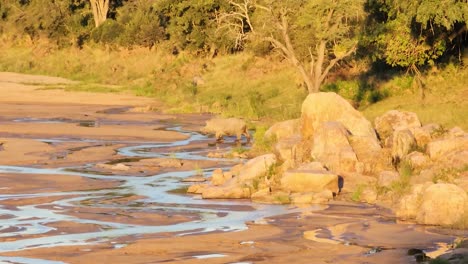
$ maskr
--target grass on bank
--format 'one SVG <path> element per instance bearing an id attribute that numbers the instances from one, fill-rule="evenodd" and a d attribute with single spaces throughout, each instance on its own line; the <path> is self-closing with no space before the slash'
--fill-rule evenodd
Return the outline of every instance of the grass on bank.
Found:
<path id="1" fill-rule="evenodd" d="M 286 63 L 275 63 L 272 58 L 259 58 L 249 54 L 222 56 L 212 59 L 195 57 L 183 54 L 177 56 L 169 55 L 165 50 L 151 50 L 140 48 L 130 50 L 96 46 L 86 46 L 82 49 L 72 48 L 57 50 L 50 49 L 45 42 L 32 47 L 11 46 L 0 51 L 0 71 L 6 71 L 59 76 L 81 81 L 79 84 L 59 87 L 48 87 L 44 89 L 62 89 L 70 91 L 107 92 L 113 93 L 130 92 L 139 96 L 153 97 L 166 103 L 169 112 L 212 112 L 226 116 L 234 116 L 243 117 L 250 120 L 265 119 L 272 121 L 299 117 L 301 104 L 307 94 L 304 89 L 295 86 L 296 72 Z M 194 84 L 194 78 L 201 78 L 204 83 Z"/>
<path id="2" fill-rule="evenodd" d="M 407 87 L 398 94 L 394 94 L 390 97 L 362 109 L 365 116 L 372 121 L 378 116 L 392 109 L 411 111 L 416 113 L 423 124 L 434 123 L 440 124 L 447 128 L 451 128 L 455 126 L 459 126 L 466 131 L 468 130 L 468 67 L 458 68 L 452 65 L 450 65 L 436 73 L 433 73 L 425 77 L 425 96 L 423 99 L 419 94 L 419 89 L 413 85 Z M 388 89 L 395 85 L 391 80 L 383 85 Z"/>
<path id="3" fill-rule="evenodd" d="M 38 43 L 33 46 L 1 44 L 6 47 L 0 50 L 0 71 L 7 71 L 58 76 L 81 81 L 80 84 L 67 86 L 63 89 L 73 91 L 87 91 L 116 93 L 123 92 L 154 98 L 167 104 L 165 111 L 178 112 L 211 112 L 227 116 L 237 116 L 252 120 L 260 119 L 268 124 L 278 120 L 295 118 L 299 116 L 302 102 L 307 95 L 304 89 L 296 85 L 299 80 L 295 71 L 287 62 L 280 62 L 274 58 L 260 58 L 247 53 L 227 56 L 219 56 L 214 59 L 195 57 L 184 54 L 172 55 L 162 48 L 158 50 L 151 50 L 143 48 L 126 49 L 88 45 L 82 48 L 54 49 L 47 43 Z M 411 76 L 407 75 L 397 75 L 385 81 L 380 81 L 377 88 L 369 89 L 370 85 L 356 79 L 335 81 L 325 85 L 324 89 L 335 91 L 347 98 L 358 100 L 364 115 L 372 121 L 378 116 L 391 109 L 396 109 L 416 112 L 424 124 L 434 122 L 449 128 L 457 125 L 468 131 L 468 67 L 457 67 L 449 65 L 443 69 L 426 76 L 424 81 L 426 97 L 422 100 Z M 194 78 L 201 78 L 202 83 L 194 85 Z M 45 87 L 49 89 L 58 87 Z"/>

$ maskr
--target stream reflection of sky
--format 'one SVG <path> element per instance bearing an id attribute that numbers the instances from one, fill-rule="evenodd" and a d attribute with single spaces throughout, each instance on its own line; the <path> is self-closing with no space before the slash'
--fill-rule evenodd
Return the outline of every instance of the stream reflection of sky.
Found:
<path id="1" fill-rule="evenodd" d="M 119 188 L 88 191 L 23 194 L 10 194 L 0 195 L 0 200 L 27 198 L 35 198 L 68 195 L 79 196 L 72 198 L 64 198 L 50 203 L 20 206 L 14 209 L 0 207 L 0 215 L 9 215 L 9 219 L 0 219 L 0 237 L 39 235 L 46 234 L 44 237 L 19 239 L 19 240 L 0 243 L 0 252 L 15 251 L 27 249 L 60 246 L 82 245 L 107 241 L 113 238 L 122 236 L 166 232 L 176 232 L 180 235 L 196 234 L 214 231 L 235 231 L 247 229 L 245 222 L 287 213 L 296 212 L 300 209 L 291 209 L 286 206 L 254 204 L 249 201 L 203 200 L 196 196 L 180 195 L 167 192 L 188 185 L 180 180 L 194 175 L 196 171 L 187 171 L 169 172 L 146 177 L 138 177 L 121 175 L 113 176 L 71 171 L 67 168 L 37 168 L 14 166 L 0 166 L 0 173 L 16 174 L 20 177 L 29 174 L 65 175 L 87 177 L 96 179 L 117 180 L 124 182 Z M 180 212 L 188 212 L 198 214 L 200 218 L 194 221 L 162 226 L 148 226 L 77 218 L 70 215 L 62 214 L 64 208 L 82 206 L 81 201 L 93 199 L 97 201 L 109 194 L 110 189 L 117 196 L 132 194 L 145 197 L 137 201 L 145 205 L 137 210 L 150 210 L 161 209 L 175 213 Z M 157 152 L 158 148 L 184 146 L 196 141 L 208 140 L 206 136 L 193 132 L 183 132 L 179 126 L 171 129 L 187 135 L 188 139 L 167 143 L 155 143 L 126 147 L 118 150 L 118 154 L 129 157 L 166 157 L 170 154 L 171 158 L 202 160 L 215 160 L 224 161 L 221 159 L 212 159 L 202 155 L 200 151 L 184 151 L 169 153 Z M 46 235 L 56 229 L 46 225 L 57 221 L 69 221 L 82 224 L 95 224 L 106 228 L 99 231 L 75 234 Z M 42 260 L 0 257 L 0 261 L 8 261 L 22 263 L 56 264 L 61 262 L 49 262 Z M 104 204 L 97 202 L 88 206 L 95 208 L 117 207 L 123 210 L 137 208 L 120 205 Z M 252 209 L 232 209 L 238 205 Z M 318 210 L 320 207 L 311 207 L 303 210 Z M 208 209 L 206 205 L 215 205 L 214 209 Z M 209 173 L 214 168 L 207 168 L 204 172 Z M 11 232 L 1 232 L 8 229 L 16 230 Z"/>

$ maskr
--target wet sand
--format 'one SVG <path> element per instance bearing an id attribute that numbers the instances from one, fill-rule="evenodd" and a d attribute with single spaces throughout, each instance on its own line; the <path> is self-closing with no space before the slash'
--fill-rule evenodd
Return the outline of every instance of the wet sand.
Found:
<path id="1" fill-rule="evenodd" d="M 325 207 L 314 206 L 303 208 L 255 205 L 247 201 L 202 200 L 198 197 L 183 194 L 187 183 L 182 183 L 183 179 L 199 173 L 209 177 L 211 168 L 232 166 L 241 160 L 209 159 L 203 158 L 209 152 L 216 151 L 216 147 L 207 145 L 213 141 L 188 131 L 198 129 L 209 116 L 205 115 L 175 115 L 142 111 L 149 105 L 159 105 L 152 100 L 133 96 L 66 92 L 58 90 L 41 90 L 41 85 L 68 84 L 68 80 L 6 73 L 0 75 L 0 226 L 0 261 L 17 263 L 101 263 L 415 263 L 414 258 L 406 255 L 409 248 L 420 248 L 429 253 L 442 245 L 449 244 L 457 237 L 449 230 L 442 230 L 405 223 L 397 223 L 392 212 L 373 206 L 335 202 Z M 217 147 L 228 148 L 235 145 L 228 143 Z M 171 193 L 171 188 L 182 188 Z M 458 237 L 468 234 L 457 232 Z"/>

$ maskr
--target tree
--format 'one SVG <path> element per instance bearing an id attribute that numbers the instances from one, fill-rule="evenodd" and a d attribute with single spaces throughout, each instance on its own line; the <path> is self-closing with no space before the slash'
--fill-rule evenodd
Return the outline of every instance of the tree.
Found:
<path id="1" fill-rule="evenodd" d="M 99 27 L 100 25 L 106 21 L 108 12 L 109 10 L 109 0 L 90 0 L 90 2 L 92 10 L 95 23 L 95 27 Z"/>
<path id="2" fill-rule="evenodd" d="M 377 58 L 384 59 L 389 65 L 394 66 L 403 67 L 417 71 L 421 67 L 427 65 L 433 65 L 436 59 L 440 57 L 447 51 L 456 47 L 461 48 L 458 41 L 467 32 L 468 12 L 468 2 L 465 0 L 448 0 L 444 1 L 436 0 L 420 0 L 414 1 L 390 0 L 370 0 L 367 5 L 370 11 L 371 27 L 371 41 L 375 45 Z"/>
<path id="3" fill-rule="evenodd" d="M 357 36 L 364 13 L 364 0 L 303 0 L 285 1 L 263 0 L 231 0 L 230 3 L 233 8 L 231 12 L 220 16 L 228 23 L 228 27 L 235 30 L 234 25 L 238 20 L 237 31 L 240 35 L 251 34 L 271 43 L 275 49 L 281 53 L 296 68 L 303 79 L 309 93 L 318 92 L 330 70 L 342 60 L 349 56 L 356 50 L 357 42 Z"/>
<path id="4" fill-rule="evenodd" d="M 468 12 L 468 2 L 464 0 L 418 0 L 414 1 L 392 0 L 368 0 L 367 5 L 370 14 L 368 23 L 369 25 L 365 45 L 374 48 L 372 53 L 375 59 L 384 60 L 389 66 L 405 68 L 415 76 L 416 85 L 420 88 L 421 96 L 424 97 L 424 82 L 420 70 L 426 66 L 433 66 L 436 60 L 449 52 L 457 51 L 460 55 L 467 32 Z"/>
<path id="5" fill-rule="evenodd" d="M 251 19 L 252 14 L 255 9 L 255 0 L 245 0 L 241 1 L 229 0 L 228 3 L 230 7 L 228 10 L 224 10 L 220 12 L 216 15 L 216 18 L 218 26 L 218 31 L 224 32 L 234 43 L 234 50 L 243 50 L 245 47 L 245 43 L 248 39 L 249 33 L 255 33 L 253 25 Z"/>
<path id="6" fill-rule="evenodd" d="M 201 0 L 197 1 L 183 0 L 162 0 L 157 2 L 158 8 L 164 16 L 164 26 L 169 36 L 169 40 L 178 48 L 182 49 L 191 50 L 197 52 L 215 52 L 216 48 L 216 44 L 218 36 L 214 33 L 216 29 L 215 16 L 221 5 L 222 0 Z"/>

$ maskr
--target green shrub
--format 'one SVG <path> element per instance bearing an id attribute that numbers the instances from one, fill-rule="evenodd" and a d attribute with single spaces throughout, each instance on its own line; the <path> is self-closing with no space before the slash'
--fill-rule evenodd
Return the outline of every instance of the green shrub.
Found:
<path id="1" fill-rule="evenodd" d="M 351 200 L 356 202 L 360 202 L 361 201 L 361 197 L 363 192 L 365 188 L 365 185 L 358 185 L 354 191 L 351 195 Z"/>
<path id="2" fill-rule="evenodd" d="M 92 39 L 96 42 L 100 42 L 108 44 L 116 42 L 120 37 L 120 36 L 124 31 L 124 27 L 120 24 L 114 20 L 108 19 L 101 25 L 97 28 L 94 29 L 91 33 L 91 39 Z"/>
<path id="3" fill-rule="evenodd" d="M 268 129 L 268 127 L 263 125 L 259 125 L 255 127 L 255 132 L 253 136 L 253 141 L 254 143 L 252 151 L 258 153 L 266 153 L 271 152 L 273 147 L 276 142 L 276 138 L 267 138 L 265 137 L 265 133 Z"/>

